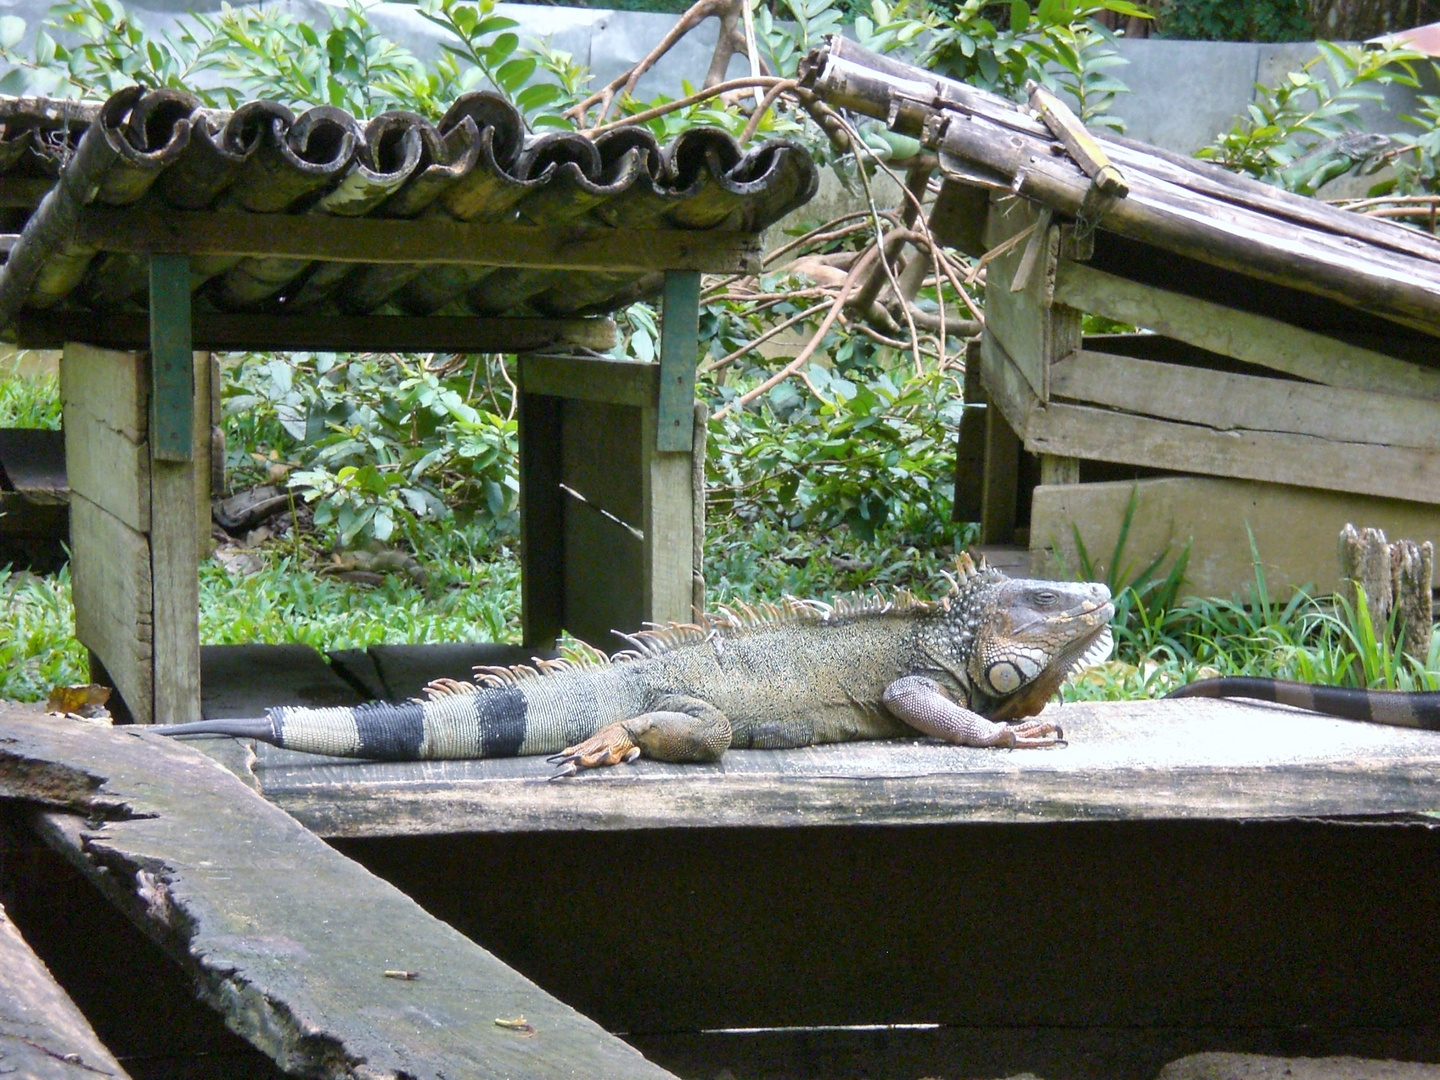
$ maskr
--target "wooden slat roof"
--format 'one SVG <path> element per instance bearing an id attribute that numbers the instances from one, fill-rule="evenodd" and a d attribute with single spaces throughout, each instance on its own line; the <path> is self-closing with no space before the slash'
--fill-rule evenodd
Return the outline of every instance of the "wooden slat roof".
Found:
<path id="1" fill-rule="evenodd" d="M 232 112 L 209 110 L 184 91 L 134 87 L 98 105 L 29 98 L 0 99 L 0 232 L 10 233 L 11 260 L 0 279 L 0 324 L 22 310 L 139 311 L 146 305 L 146 254 L 157 250 L 191 255 L 198 311 L 563 317 L 610 311 L 654 291 L 664 269 L 729 270 L 754 260 L 757 232 L 812 197 L 818 177 L 804 148 L 780 139 L 744 151 L 720 128 L 691 127 L 662 147 L 643 127 L 613 129 L 592 138 L 572 131 L 531 135 L 510 103 L 489 91 L 463 95 L 437 124 L 411 112 L 391 111 L 367 121 L 326 105 L 297 114 L 277 102 L 250 101 Z M 45 224 L 44 199 L 75 204 L 63 221 Z"/>

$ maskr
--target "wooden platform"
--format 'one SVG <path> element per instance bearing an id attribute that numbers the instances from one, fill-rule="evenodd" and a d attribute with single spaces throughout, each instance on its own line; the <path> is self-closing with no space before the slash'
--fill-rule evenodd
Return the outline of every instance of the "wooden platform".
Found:
<path id="1" fill-rule="evenodd" d="M 192 744 L 217 756 L 275 803 L 323 837 L 347 837 L 560 830 L 625 830 L 657 828 L 1056 822 L 1153 819 L 1384 818 L 1440 811 L 1440 734 L 1324 718 L 1284 707 L 1219 701 L 1141 702 L 1065 705 L 1057 710 L 1071 744 L 1062 749 L 1008 752 L 954 747 L 927 741 L 853 743 L 786 751 L 731 751 L 716 765 L 673 765 L 650 761 L 594 772 L 567 782 L 549 783 L 550 767 L 540 758 L 394 764 L 345 761 L 256 746 L 253 751 L 228 739 L 195 739 Z"/>

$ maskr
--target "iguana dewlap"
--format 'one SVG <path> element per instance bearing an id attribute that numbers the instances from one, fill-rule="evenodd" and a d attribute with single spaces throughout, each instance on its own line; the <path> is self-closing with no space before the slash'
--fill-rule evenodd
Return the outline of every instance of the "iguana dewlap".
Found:
<path id="1" fill-rule="evenodd" d="M 428 688 L 429 700 L 319 709 L 276 707 L 262 719 L 205 721 L 157 729 L 168 734 L 221 734 L 257 738 L 285 748 L 320 754 L 387 760 L 553 755 L 563 774 L 646 756 L 674 762 L 715 760 L 729 748 L 789 748 L 839 741 L 925 735 L 968 746 L 1036 747 L 1056 745 L 1061 734 L 1056 724 L 1024 720 L 1040 712 L 1073 671 L 1109 656 L 1113 607 L 1105 585 L 1014 579 L 962 555 L 951 593 L 939 602 L 921 601 L 905 592 L 892 599 L 798 601 L 722 610 L 696 625 L 677 625 L 626 636 L 633 649 L 610 659 L 595 651 L 529 666 L 477 669 L 477 684 L 443 681 Z"/>

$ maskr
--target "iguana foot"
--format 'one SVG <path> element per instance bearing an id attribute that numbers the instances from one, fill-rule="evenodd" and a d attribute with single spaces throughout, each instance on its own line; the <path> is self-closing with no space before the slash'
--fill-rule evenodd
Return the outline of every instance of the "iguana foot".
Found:
<path id="1" fill-rule="evenodd" d="M 883 693 L 883 703 L 892 714 L 918 731 L 960 745 L 977 747 L 1042 748 L 1065 745 L 1059 726 L 1045 721 L 1029 720 L 1015 725 L 991 720 L 951 700 L 934 680 L 921 676 L 908 676 L 894 681 Z"/>
<path id="2" fill-rule="evenodd" d="M 581 742 L 547 758 L 547 762 L 560 766 L 551 779 L 558 779 L 575 775 L 581 768 L 596 768 L 632 762 L 641 756 L 641 747 L 637 745 L 622 721 L 604 726 L 593 735 Z"/>

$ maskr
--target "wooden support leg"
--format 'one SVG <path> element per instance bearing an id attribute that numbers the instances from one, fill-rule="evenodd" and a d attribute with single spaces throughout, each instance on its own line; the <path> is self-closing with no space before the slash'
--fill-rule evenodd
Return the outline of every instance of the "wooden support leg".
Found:
<path id="1" fill-rule="evenodd" d="M 1080 468 L 1080 458 L 1043 454 L 1040 457 L 1040 484 L 1045 485 L 1071 485 L 1079 483 Z"/>
<path id="2" fill-rule="evenodd" d="M 1009 544 L 1014 542 L 1018 497 L 1020 440 L 997 407 L 988 407 L 986 411 L 984 488 L 982 493 L 981 544 Z"/>
<path id="3" fill-rule="evenodd" d="M 696 513 L 693 472 L 695 408 L 694 392 L 698 342 L 700 275 L 692 271 L 668 271 L 665 278 L 661 330 L 659 395 L 654 417 L 645 409 L 644 528 L 647 620 L 660 623 L 691 621 L 694 596 Z M 648 435 L 654 424 L 653 441 Z"/>
<path id="4" fill-rule="evenodd" d="M 522 626 L 523 644 L 536 649 L 551 649 L 564 626 L 565 556 L 564 504 L 561 488 L 562 422 L 563 401 L 556 397 L 522 391 L 518 410 L 520 483 Z"/>
<path id="5" fill-rule="evenodd" d="M 149 355 L 152 386 L 150 449 L 151 524 L 150 550 L 153 599 L 154 723 L 181 723 L 200 718 L 200 666 L 198 612 L 197 458 L 205 460 L 208 480 L 208 424 L 196 422 L 196 359 L 192 350 L 189 260 L 180 256 L 152 256 L 150 279 L 151 350 Z M 210 417 L 207 401 L 202 417 Z"/>

